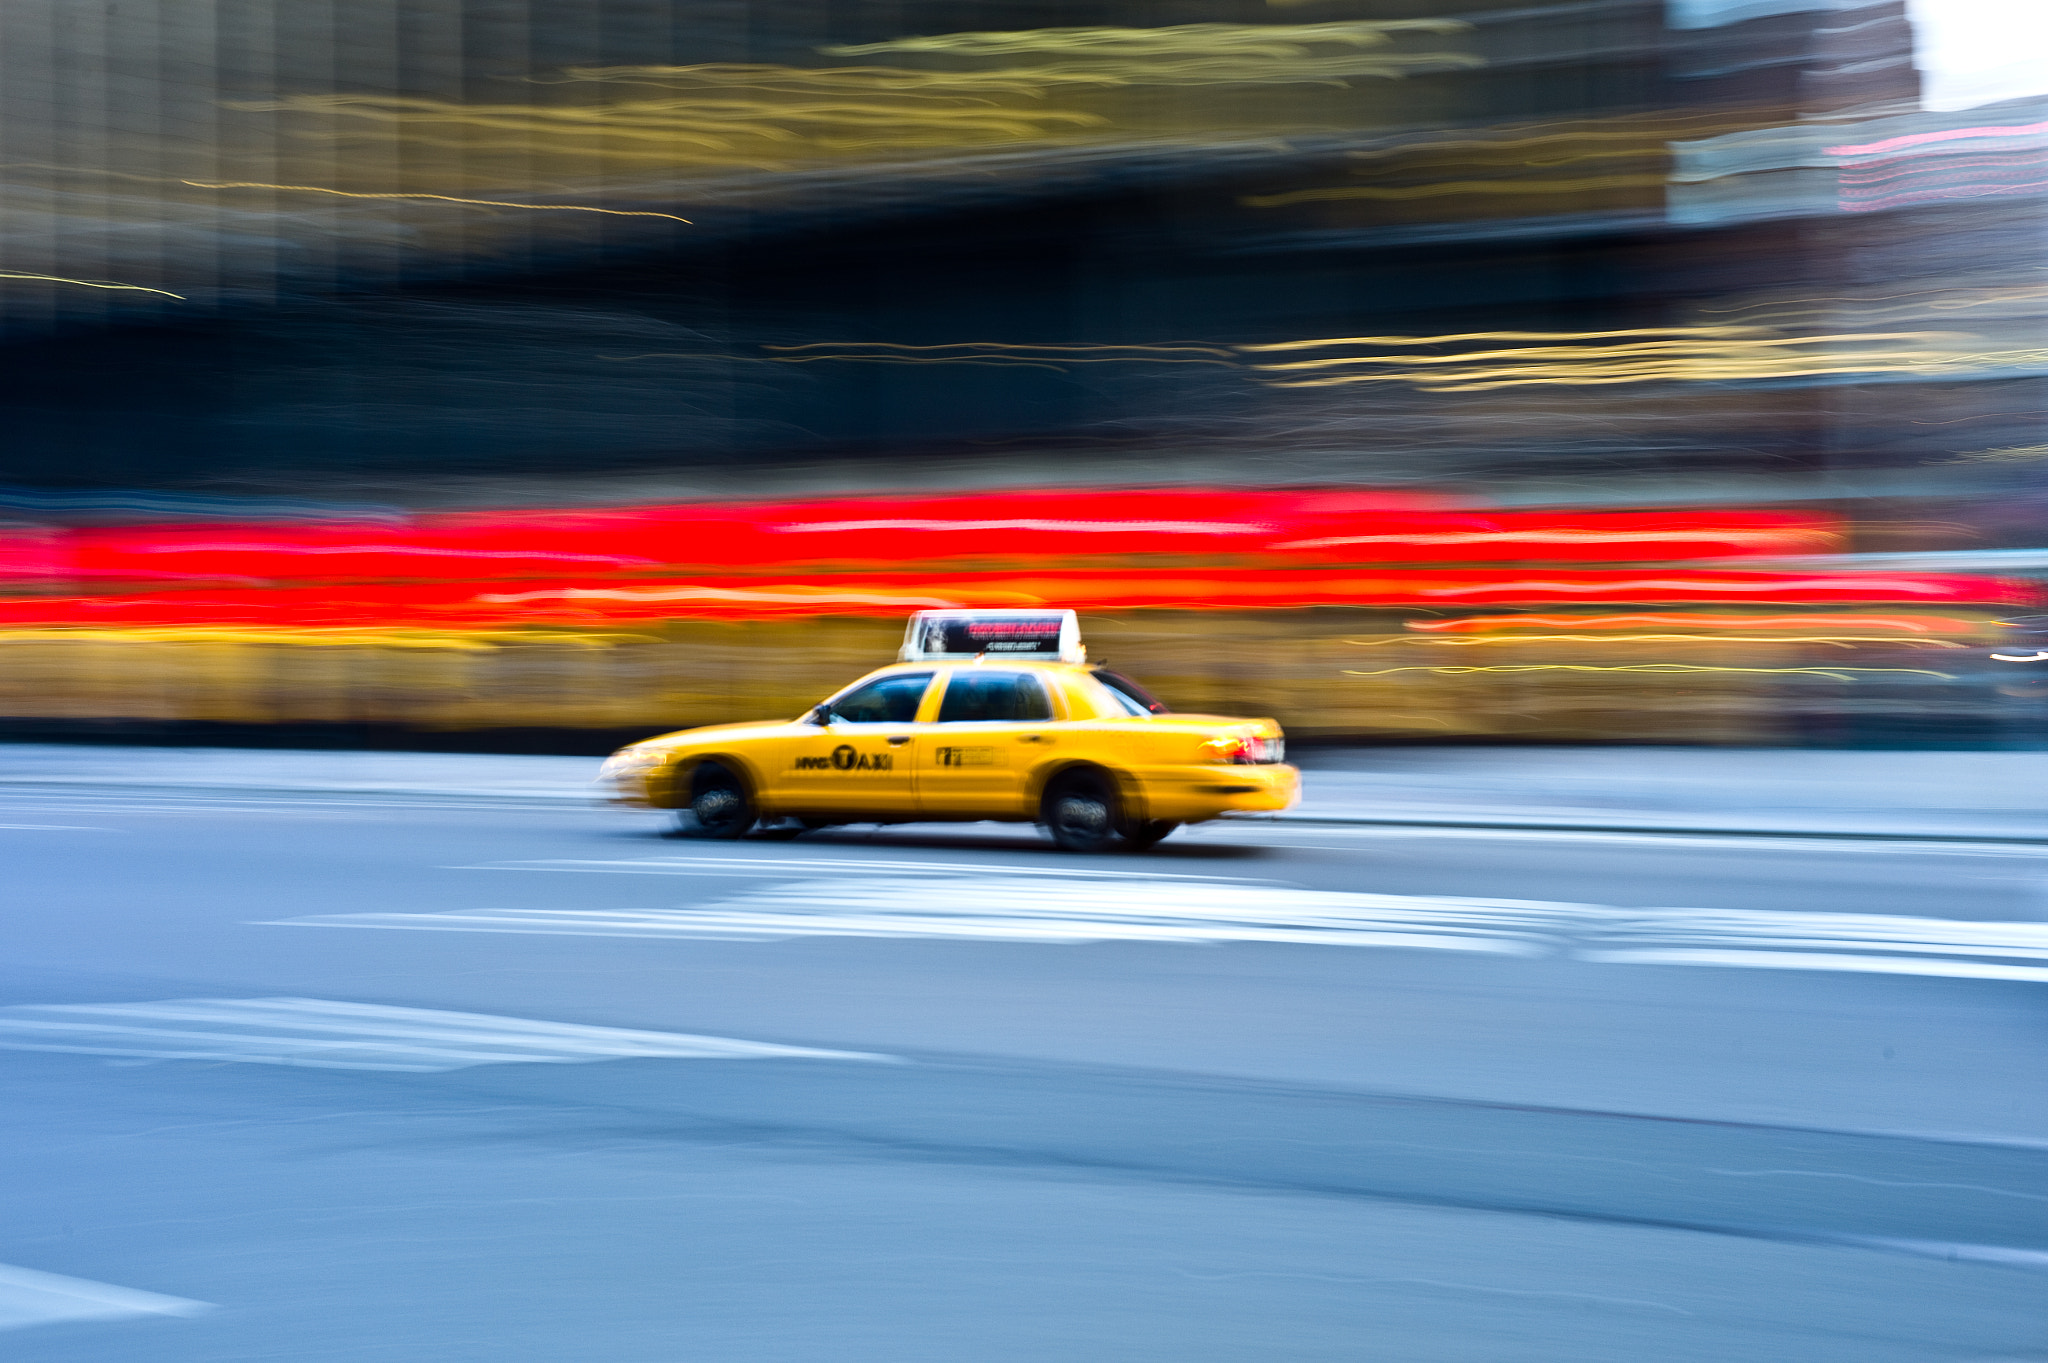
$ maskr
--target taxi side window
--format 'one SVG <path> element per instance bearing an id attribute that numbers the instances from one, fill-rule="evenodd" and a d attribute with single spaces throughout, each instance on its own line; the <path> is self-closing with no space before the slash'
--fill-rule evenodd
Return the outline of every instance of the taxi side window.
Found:
<path id="1" fill-rule="evenodd" d="M 849 723 L 906 723 L 914 720 L 921 699 L 934 673 L 893 674 L 862 686 L 832 702 L 832 718 Z"/>
<path id="2" fill-rule="evenodd" d="M 977 671 L 956 671 L 948 684 L 937 718 L 938 722 L 1008 721 L 1027 722 L 1050 720 L 1053 716 L 1050 701 L 1041 680 L 1028 674 Z"/>
<path id="3" fill-rule="evenodd" d="M 1125 714 L 1134 717 L 1145 718 L 1150 716 L 1153 712 L 1127 693 L 1115 687 L 1104 684 L 1102 690 L 1114 705 Z"/>

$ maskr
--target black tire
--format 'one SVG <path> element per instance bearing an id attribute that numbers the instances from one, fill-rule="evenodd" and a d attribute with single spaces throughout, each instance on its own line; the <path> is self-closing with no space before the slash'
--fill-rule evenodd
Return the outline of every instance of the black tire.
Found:
<path id="1" fill-rule="evenodd" d="M 1059 849 L 1072 852 L 1099 852 L 1111 846 L 1117 840 L 1118 804 L 1114 788 L 1108 777 L 1100 771 L 1083 769 L 1057 775 L 1048 785 L 1042 797 L 1039 822 Z"/>
<path id="2" fill-rule="evenodd" d="M 676 831 L 680 836 L 724 840 L 741 838 L 759 821 L 756 807 L 742 780 L 725 766 L 715 762 L 705 762 L 696 769 L 692 779 L 690 804 L 679 813 Z"/>
<path id="3" fill-rule="evenodd" d="M 1128 848 L 1133 851 L 1144 851 L 1154 846 L 1181 826 L 1178 822 L 1167 820 L 1151 820 L 1137 823 L 1124 829 L 1122 835 Z"/>

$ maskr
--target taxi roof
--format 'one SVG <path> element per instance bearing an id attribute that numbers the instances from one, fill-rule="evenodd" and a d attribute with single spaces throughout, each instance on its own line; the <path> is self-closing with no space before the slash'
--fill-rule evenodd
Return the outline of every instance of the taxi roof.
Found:
<path id="1" fill-rule="evenodd" d="M 993 655 L 977 655 L 969 657 L 940 657 L 890 663 L 871 670 L 864 677 L 903 672 L 928 672 L 940 667 L 973 668 L 981 667 L 1051 671 L 1090 675 L 1094 667 L 1088 663 L 1056 659 Z"/>
<path id="2" fill-rule="evenodd" d="M 898 659 L 907 662 L 943 662 L 966 661 L 986 656 L 1005 661 L 1053 661 L 1077 664 L 1086 661 L 1075 610 L 1042 608 L 956 608 L 921 610 L 910 615 Z"/>

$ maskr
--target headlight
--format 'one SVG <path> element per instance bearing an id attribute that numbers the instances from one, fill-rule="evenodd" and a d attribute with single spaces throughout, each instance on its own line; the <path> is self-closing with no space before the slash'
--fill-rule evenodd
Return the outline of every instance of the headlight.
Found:
<path id="1" fill-rule="evenodd" d="M 627 748 L 615 753 L 602 764 L 598 776 L 599 781 L 616 781 L 643 773 L 662 764 L 666 755 L 659 749 Z"/>

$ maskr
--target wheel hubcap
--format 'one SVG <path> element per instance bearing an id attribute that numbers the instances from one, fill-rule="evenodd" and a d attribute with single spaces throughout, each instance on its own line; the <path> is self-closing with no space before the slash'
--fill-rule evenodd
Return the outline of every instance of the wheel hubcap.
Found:
<path id="1" fill-rule="evenodd" d="M 700 824 L 710 827 L 722 826 L 737 816 L 741 803 L 737 793 L 728 789 L 718 789 L 705 792 L 693 802 L 692 809 Z"/>
<path id="2" fill-rule="evenodd" d="M 1090 834 L 1098 834 L 1106 830 L 1109 820 L 1109 813 L 1106 805 L 1098 800 L 1078 796 L 1063 798 L 1058 805 L 1058 818 L 1062 826 L 1073 831 Z"/>

